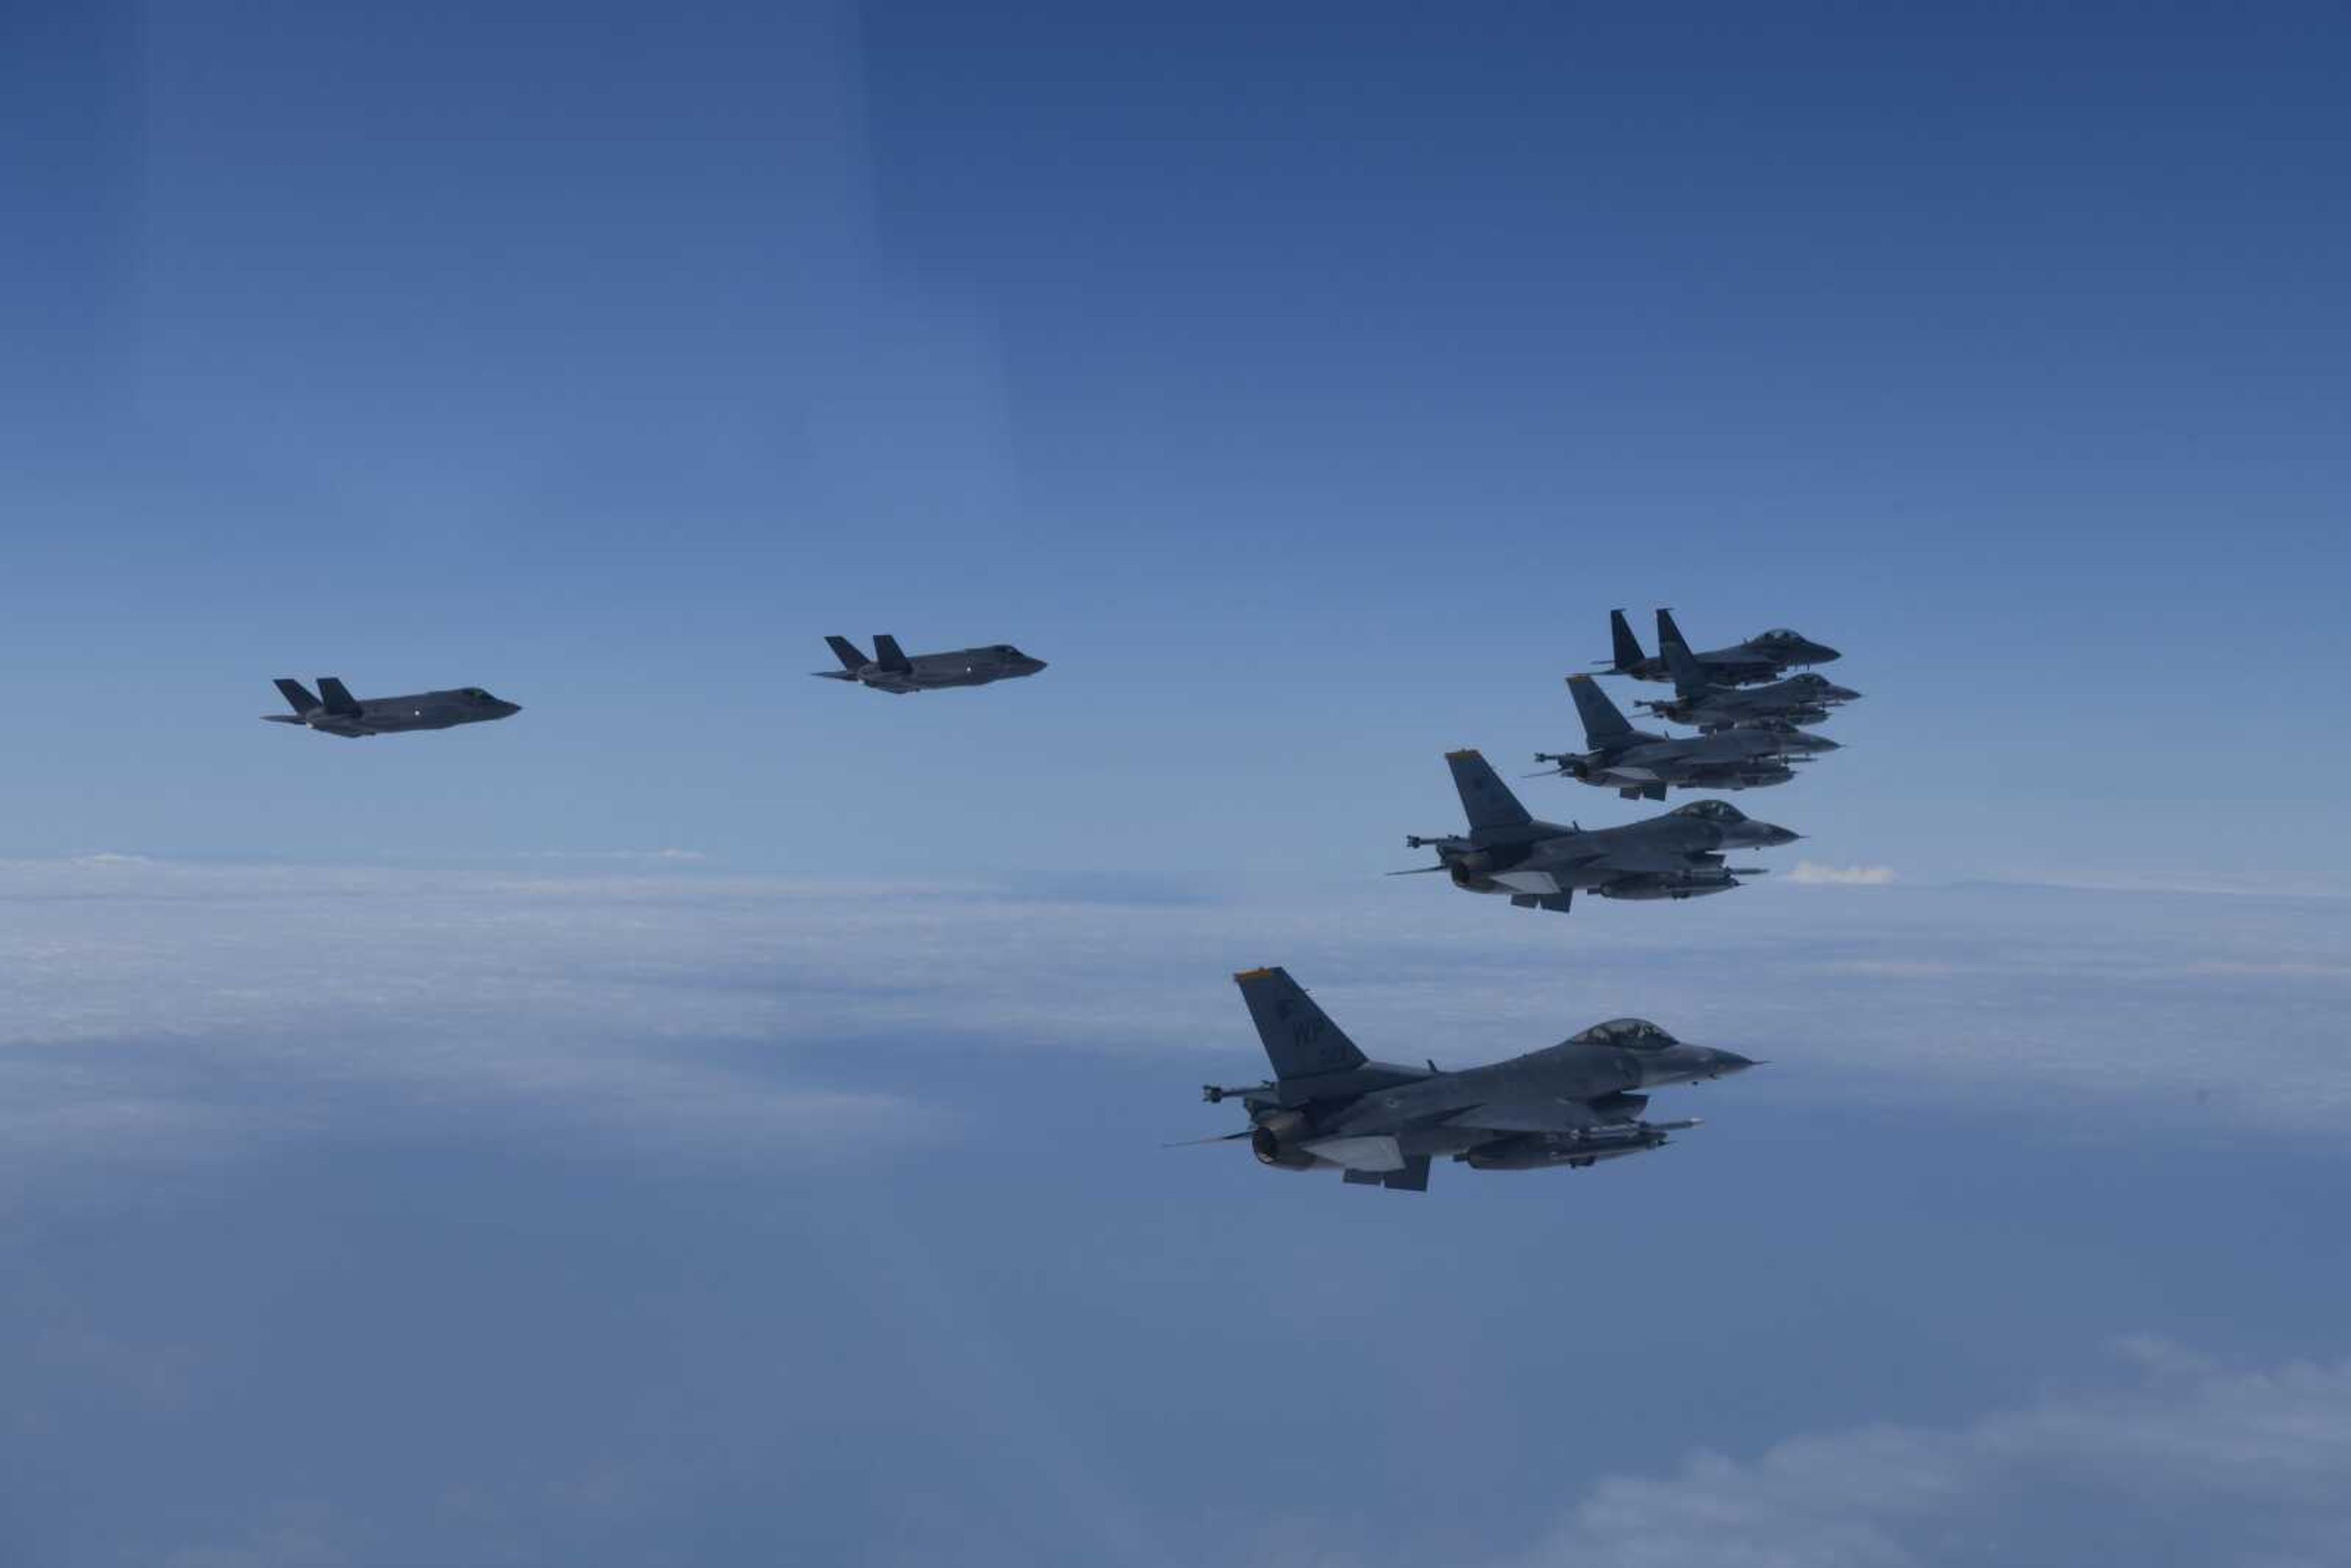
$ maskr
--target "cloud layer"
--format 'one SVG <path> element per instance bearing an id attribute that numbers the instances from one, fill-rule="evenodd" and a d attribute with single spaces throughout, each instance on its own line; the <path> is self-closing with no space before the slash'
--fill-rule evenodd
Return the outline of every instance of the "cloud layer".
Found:
<path id="1" fill-rule="evenodd" d="M 1834 865 L 1805 860 L 1798 862 L 1788 873 L 1787 880 L 1797 884 L 1876 886 L 1892 884 L 1896 879 L 1896 873 L 1891 866 L 1874 864 Z"/>
<path id="2" fill-rule="evenodd" d="M 1773 1082 L 1809 1097 L 1970 1098 L 2049 1110 L 2073 1102 L 2222 1126 L 2329 1127 L 2351 1111 L 2351 1067 L 2336 1024 L 2351 982 L 2351 907 L 2004 888 L 1741 894 L 1687 905 L 1593 907 L 1562 919 L 1424 888 L 1319 901 L 1094 903 L 946 883 L 834 883 L 686 871 L 536 873 L 189 863 L 113 858 L 0 864 L 0 1141 L 11 1155 L 45 1147 L 160 1146 L 229 1122 L 245 1133 L 331 1119 L 339 1095 L 362 1089 L 423 1104 L 498 1103 L 630 1127 L 807 1133 L 907 1121 L 918 1113 L 852 1082 L 805 1081 L 798 1054 L 868 1037 L 971 1041 L 975 1049 L 1210 1056 L 1256 1063 L 1225 975 L 1249 964 L 1286 962 L 1377 1055 L 1461 1061 L 1508 1056 L 1622 1012 L 1774 1060 Z"/>
<path id="3" fill-rule="evenodd" d="M 1593 1488 L 1558 1531 L 1520 1562 L 1527 1568 L 1971 1568 L 2068 1559 L 2065 1543 L 2095 1541 L 2117 1562 L 2220 1568 L 2318 1568 L 2351 1557 L 2351 1363 L 2292 1363 L 2262 1370 L 2230 1370 L 2155 1341 L 2122 1345 L 2137 1375 L 2121 1386 L 2064 1393 L 1948 1428 L 1880 1425 L 1786 1441 L 1749 1460 L 1700 1452 L 1672 1476 L 1611 1478 Z"/>
<path id="4" fill-rule="evenodd" d="M 1467 1560 L 1972 1568 L 2131 1529 L 2139 1554 L 2241 1538 L 2248 1565 L 2324 1562 L 2329 1506 L 2260 1443 L 2335 1455 L 2343 1369 L 2283 1361 L 2327 1340 L 2295 1303 L 2339 1298 L 2325 1154 L 2351 1094 L 2334 1031 L 2351 977 L 2351 934 L 2324 908 L 2012 889 L 1820 888 L 1540 916 L 1413 880 L 1208 904 L 1080 884 L 831 883 L 668 866 L 442 870 L 107 861 L 0 864 L 0 1343 L 24 1418 L 0 1456 L 41 1497 L 28 1562 L 497 1561 L 649 1562 L 706 1526 L 702 1560 L 1123 1562 Z M 1237 1149 L 1157 1151 L 1156 1140 L 1228 1127 L 1189 1085 L 1263 1070 L 1227 974 L 1285 962 L 1370 1051 L 1396 1059 L 1489 1060 L 1626 1011 L 1774 1060 L 1702 1105 L 1716 1127 L 1640 1167 L 1480 1181 L 1455 1170 L 1420 1204 L 1260 1170 Z M 2128 1375 L 2083 1389 L 2064 1357 L 2120 1321 L 2191 1332 L 2209 1275 L 2247 1373 L 2142 1346 Z M 1593 1290 L 1593 1259 L 1635 1260 L 1637 1286 Z M 2054 1364 L 2070 1386 L 2032 1401 L 2022 1379 Z M 2008 1323 L 2011 1277 L 2048 1291 Z M 2074 1153 L 2081 1127 L 2112 1140 L 2093 1165 Z M 1719 1448 L 1675 1468 L 1694 1433 Z"/>

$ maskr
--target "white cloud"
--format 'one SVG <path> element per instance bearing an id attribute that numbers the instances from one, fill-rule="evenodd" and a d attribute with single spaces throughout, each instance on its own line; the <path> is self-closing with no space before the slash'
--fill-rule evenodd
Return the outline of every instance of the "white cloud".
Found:
<path id="1" fill-rule="evenodd" d="M 779 883 L 539 877 L 340 868 L 68 861 L 0 865 L 0 1147 L 11 1153 L 173 1149 L 198 1140 L 311 1127 L 333 1118 L 351 1092 L 423 1106 L 486 1104 L 535 1110 L 639 1133 L 691 1128 L 698 1143 L 736 1137 L 825 1142 L 925 1125 L 926 1112 L 886 1094 L 794 1082 L 789 1060 L 743 1051 L 741 1042 L 785 1044 L 843 1032 L 852 1016 L 827 998 L 855 986 L 837 952 L 825 987 L 794 951 L 794 903 L 831 899 L 830 892 Z"/>
<path id="2" fill-rule="evenodd" d="M 1799 884 L 1813 884 L 1876 886 L 1890 884 L 1896 880 L 1896 873 L 1890 866 L 1873 864 L 1835 865 L 1802 860 L 1787 874 L 1785 880 Z"/>
<path id="3" fill-rule="evenodd" d="M 2133 1340 L 2119 1345 L 2137 1374 L 2119 1386 L 2066 1393 L 1951 1427 L 1877 1425 L 1788 1440 L 1746 1460 L 1701 1451 L 1673 1475 L 1609 1477 L 1592 1487 L 1561 1526 L 1519 1563 L 1529 1568 L 1993 1568 L 1994 1564 L 2078 1561 L 2093 1551 L 2137 1563 L 2277 1568 L 2351 1559 L 2351 1361 L 2230 1371 L 2157 1341 Z"/>

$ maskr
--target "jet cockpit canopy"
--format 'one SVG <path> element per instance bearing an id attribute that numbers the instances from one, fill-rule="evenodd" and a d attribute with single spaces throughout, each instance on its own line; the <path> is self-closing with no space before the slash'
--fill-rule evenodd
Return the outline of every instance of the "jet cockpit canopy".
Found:
<path id="1" fill-rule="evenodd" d="M 1678 1043 L 1672 1036 L 1652 1022 L 1635 1018 L 1622 1018 L 1593 1025 L 1572 1037 L 1569 1043 L 1587 1044 L 1637 1051 L 1662 1050 Z"/>
<path id="2" fill-rule="evenodd" d="M 1734 822 L 1747 821 L 1745 814 L 1726 801 L 1709 799 L 1693 801 L 1675 809 L 1670 814 L 1711 822 Z"/>

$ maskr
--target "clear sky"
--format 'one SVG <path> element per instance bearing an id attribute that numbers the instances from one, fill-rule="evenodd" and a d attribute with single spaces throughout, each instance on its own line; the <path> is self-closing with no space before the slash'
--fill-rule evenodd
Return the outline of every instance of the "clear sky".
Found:
<path id="1" fill-rule="evenodd" d="M 2147 872 L 2351 885 L 2336 820 L 2346 382 L 2345 41 L 2328 8 L 2069 8 L 2064 20 L 1852 6 L 1687 9 L 1046 5 L 700 8 L 688 19 L 614 8 L 16 5 L 5 59 L 13 240 L 5 252 L 8 695 L 34 766 L 0 778 L 6 848 L 319 855 L 686 847 L 783 870 L 1142 869 L 1353 876 L 1448 810 L 1437 751 L 1465 742 L 1511 758 L 1575 739 L 1559 676 L 1606 653 L 1604 611 L 1672 603 L 1700 644 L 1787 622 L 1850 651 L 1849 753 L 1783 808 L 1832 852 L 1930 877 Z M 338 674 L 363 694 L 477 682 L 527 705 L 522 721 L 426 747 L 345 748 L 258 727 L 274 675 Z M 925 647 L 1011 639 L 1053 661 L 1050 678 L 969 701 L 889 703 L 808 680 L 831 631 Z M 1608 798 L 1546 783 L 1561 810 L 1613 819 Z"/>
<path id="2" fill-rule="evenodd" d="M 1761 1564 L 1989 1563 L 2129 1513 L 2083 1502 L 2139 1462 L 2183 1500 L 2140 1561 L 2339 1561 L 2346 1458 L 2344 1270 L 2318 1196 L 2342 1191 L 2351 856 L 2340 826 L 2351 409 L 2351 39 L 2335 7 L 1390 5 L 164 5 L 0 0 L 0 1256 L 22 1418 L 1 1438 L 0 1560 L 191 1567 L 528 1560 L 1402 1563 L 1423 1552 L 1678 1568 L 1750 1541 Z M 1809 882 L 1541 921 L 1385 872 L 1458 818 L 1438 753 L 1475 744 L 1506 765 L 1579 739 L 1559 677 L 1607 655 L 1606 610 L 1663 605 L 1704 645 L 1785 623 L 1846 650 L 1841 754 L 1741 804 L 1808 834 Z M 1388 1055 L 1475 1060 L 1632 1011 L 1775 1061 L 1712 1099 L 1690 1148 L 1559 1180 L 1446 1180 L 1420 1205 L 1152 1143 L 1224 1128 L 1192 1086 L 1255 1069 L 1226 971 L 1285 961 Z M 277 674 L 381 693 L 477 683 L 526 706 L 505 724 L 352 744 L 262 724 Z M 1052 663 L 1035 681 L 903 700 L 814 681 L 829 632 L 920 649 L 1010 640 Z M 1529 804 L 1592 825 L 1635 814 L 1607 792 L 1539 779 Z"/>

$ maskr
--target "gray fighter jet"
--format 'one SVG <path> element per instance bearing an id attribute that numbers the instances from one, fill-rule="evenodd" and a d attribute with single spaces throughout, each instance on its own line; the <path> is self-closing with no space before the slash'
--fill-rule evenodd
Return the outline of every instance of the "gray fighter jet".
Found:
<path id="1" fill-rule="evenodd" d="M 1046 662 L 1027 655 L 1008 643 L 908 657 L 891 634 L 875 637 L 876 656 L 869 659 L 844 636 L 829 636 L 825 639 L 843 667 L 813 673 L 817 677 L 856 684 L 900 695 L 936 688 L 983 685 L 996 681 L 1033 675 L 1047 667 Z"/>
<path id="2" fill-rule="evenodd" d="M 351 738 L 406 731 L 436 729 L 506 718 L 522 710 L 519 705 L 499 699 L 478 686 L 379 698 L 357 700 L 339 678 L 325 677 L 319 680 L 319 695 L 314 695 L 296 680 L 281 678 L 274 682 L 293 712 L 261 716 L 268 722 L 305 726 L 318 731 Z"/>
<path id="3" fill-rule="evenodd" d="M 1246 1088 L 1204 1087 L 1206 1101 L 1243 1100 L 1251 1126 L 1207 1142 L 1247 1140 L 1259 1162 L 1282 1169 L 1341 1168 L 1346 1183 L 1425 1192 L 1433 1158 L 1447 1156 L 1479 1169 L 1574 1168 L 1662 1146 L 1671 1133 L 1698 1125 L 1698 1120 L 1645 1121 L 1647 1096 L 1636 1091 L 1721 1077 L 1758 1064 L 1729 1051 L 1681 1043 L 1653 1023 L 1628 1018 L 1594 1025 L 1564 1041 L 1502 1062 L 1452 1071 L 1371 1061 L 1282 968 L 1249 970 L 1235 977 L 1274 1070 L 1274 1080 Z"/>
<path id="4" fill-rule="evenodd" d="M 1672 700 L 1640 700 L 1636 706 L 1656 717 L 1693 727 L 1704 732 L 1759 722 L 1778 722 L 1799 726 L 1826 722 L 1834 707 L 1859 698 L 1862 694 L 1834 684 L 1816 674 L 1808 672 L 1761 686 L 1735 688 L 1701 683 L 1695 688 L 1679 688 Z"/>
<path id="5" fill-rule="evenodd" d="M 1789 629 L 1771 629 L 1729 647 L 1697 653 L 1693 656 L 1713 683 L 1736 686 L 1775 680 L 1790 669 L 1832 662 L 1841 657 L 1839 651 L 1813 642 Z M 1666 682 L 1673 677 L 1663 653 L 1654 658 L 1644 653 L 1620 609 L 1610 612 L 1614 656 L 1604 669 L 1646 682 Z M 1678 643 L 1689 647 L 1667 609 L 1655 612 L 1660 644 Z"/>
<path id="6" fill-rule="evenodd" d="M 1839 748 L 1834 741 L 1790 727 L 1743 726 L 1683 738 L 1635 729 L 1590 675 L 1578 674 L 1566 678 L 1584 728 L 1588 750 L 1579 754 L 1536 754 L 1536 761 L 1557 764 L 1557 772 L 1592 785 L 1616 788 L 1623 798 L 1663 800 L 1669 787 L 1736 789 L 1783 783 L 1793 776 L 1789 760 Z"/>
<path id="7" fill-rule="evenodd" d="M 1781 846 L 1802 836 L 1773 824 L 1750 819 L 1725 801 L 1703 799 L 1643 821 L 1590 831 L 1534 820 L 1478 750 L 1459 750 L 1446 756 L 1470 829 L 1465 837 L 1405 837 L 1407 848 L 1433 848 L 1440 863 L 1391 875 L 1446 872 L 1458 888 L 1482 894 L 1507 894 L 1514 906 L 1566 913 L 1579 889 L 1614 900 L 1677 900 L 1725 892 L 1740 885 L 1738 877 L 1762 874 L 1759 868 L 1728 866 L 1724 852 Z"/>
<path id="8" fill-rule="evenodd" d="M 1642 700 L 1636 705 L 1656 716 L 1688 725 L 1706 732 L 1754 723 L 1813 724 L 1826 721 L 1833 707 L 1858 699 L 1861 695 L 1810 671 L 1761 686 L 1735 687 L 1708 682 L 1705 669 L 1684 643 L 1665 643 L 1664 653 L 1677 690 L 1672 700 Z"/>

